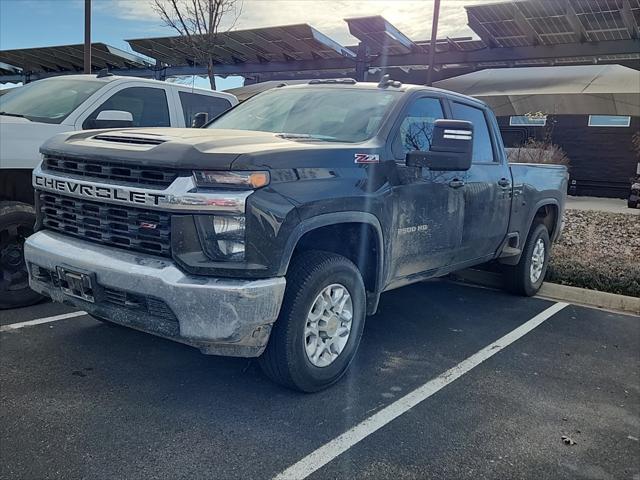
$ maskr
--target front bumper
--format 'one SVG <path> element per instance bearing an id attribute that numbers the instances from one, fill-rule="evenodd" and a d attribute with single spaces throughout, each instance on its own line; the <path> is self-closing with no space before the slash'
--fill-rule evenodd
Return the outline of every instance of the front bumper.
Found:
<path id="1" fill-rule="evenodd" d="M 285 277 L 256 280 L 224 279 L 184 274 L 170 259 L 128 252 L 116 248 L 98 245 L 49 231 L 40 231 L 28 238 L 24 248 L 31 288 L 50 297 L 55 301 L 74 305 L 97 317 L 197 347 L 204 353 L 245 357 L 260 356 L 266 346 L 272 326 L 278 316 L 285 288 Z M 57 272 L 60 267 L 92 276 L 95 303 L 65 293 L 61 287 Z"/>

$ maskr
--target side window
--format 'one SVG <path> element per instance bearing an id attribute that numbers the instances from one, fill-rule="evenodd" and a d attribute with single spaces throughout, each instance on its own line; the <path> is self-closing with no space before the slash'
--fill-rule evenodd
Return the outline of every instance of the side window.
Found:
<path id="1" fill-rule="evenodd" d="M 208 113 L 209 120 L 216 118 L 231 107 L 231 103 L 226 99 L 207 95 L 203 95 L 181 91 L 179 91 L 179 95 L 184 116 L 185 126 L 190 127 L 192 123 L 194 116 L 198 113 L 204 112 Z"/>
<path id="2" fill-rule="evenodd" d="M 428 151 L 430 147 L 433 134 L 433 127 L 436 120 L 444 118 L 444 116 L 440 100 L 433 98 L 419 98 L 410 106 L 401 124 L 399 133 L 401 146 L 403 154 L 417 150 Z"/>
<path id="3" fill-rule="evenodd" d="M 170 127 L 170 122 L 169 111 L 165 89 L 146 87 L 131 87 L 120 90 L 107 100 L 90 115 L 83 123 L 83 128 L 88 129 L 95 128 L 95 120 L 99 113 L 105 110 L 117 110 L 131 112 L 133 119 L 133 125 L 136 127 Z"/>
<path id="4" fill-rule="evenodd" d="M 452 102 L 453 118 L 457 120 L 465 120 L 471 122 L 474 128 L 473 151 L 473 157 L 472 161 L 475 163 L 489 163 L 495 161 L 492 145 L 490 133 L 483 110 L 471 106 Z"/>

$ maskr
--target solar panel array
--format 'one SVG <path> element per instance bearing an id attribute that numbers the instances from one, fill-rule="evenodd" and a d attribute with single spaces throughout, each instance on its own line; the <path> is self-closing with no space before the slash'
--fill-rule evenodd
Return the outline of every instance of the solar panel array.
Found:
<path id="1" fill-rule="evenodd" d="M 496 47 L 512 47 L 534 45 L 550 45 L 568 43 L 623 40 L 640 37 L 640 0 L 527 0 L 466 7 L 470 25 L 487 44 Z"/>
<path id="2" fill-rule="evenodd" d="M 24 71 L 33 73 L 44 72 L 55 72 L 68 71 L 82 73 L 84 64 L 84 45 L 80 44 L 70 45 L 0 51 L 0 63 L 7 64 L 7 67 L 16 67 Z M 151 65 L 143 59 L 137 56 L 102 43 L 93 43 L 91 51 L 92 55 L 92 69 L 96 71 L 103 69 L 145 68 Z"/>
<path id="3" fill-rule="evenodd" d="M 354 58 L 355 54 L 307 24 L 232 31 L 218 34 L 210 51 L 215 63 L 220 64 L 255 63 L 266 63 L 276 61 L 312 60 L 343 57 Z M 192 65 L 200 63 L 201 59 L 195 57 L 190 45 L 181 37 L 148 38 L 127 40 L 133 50 L 157 60 L 167 65 Z"/>
<path id="4" fill-rule="evenodd" d="M 485 67 L 627 61 L 640 60 L 640 49 L 628 45 L 640 38 L 640 0 L 512 0 L 507 2 L 466 6 L 469 25 L 481 38 L 439 38 L 435 46 L 439 68 Z M 304 76 L 315 70 L 349 71 L 355 67 L 358 48 L 342 46 L 308 24 L 297 24 L 226 32 L 220 33 L 207 49 L 219 71 L 235 74 L 287 71 L 290 79 L 298 73 Z M 169 67 L 176 67 L 183 72 L 206 69 L 206 61 L 196 53 L 182 36 L 126 40 L 134 51 L 149 57 L 150 61 L 101 43 L 94 43 L 92 49 L 92 69 L 129 70 L 156 74 Z M 366 48 L 371 64 L 387 66 L 386 60 L 394 56 L 395 66 L 426 67 L 425 55 L 430 49 L 430 41 L 413 41 L 380 15 L 346 19 L 350 33 Z M 82 72 L 83 68 L 83 45 L 62 46 L 0 51 L 0 76 L 15 77 L 17 72 L 50 74 Z M 501 48 L 537 46 L 552 46 L 574 44 L 576 51 L 554 56 L 536 54 L 540 49 L 506 59 Z M 624 48 L 607 48 L 606 52 L 590 54 L 589 42 L 628 42 Z M 403 63 L 404 54 L 411 63 Z"/>
<path id="5" fill-rule="evenodd" d="M 363 17 L 346 19 L 350 33 L 368 46 L 371 54 L 379 54 L 396 55 L 405 54 L 415 51 L 421 51 L 420 47 L 381 16 L 371 16 L 369 17 Z"/>

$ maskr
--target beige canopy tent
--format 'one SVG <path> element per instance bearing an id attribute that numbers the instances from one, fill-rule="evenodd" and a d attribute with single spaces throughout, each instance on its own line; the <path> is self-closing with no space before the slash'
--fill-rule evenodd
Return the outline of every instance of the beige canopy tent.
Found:
<path id="1" fill-rule="evenodd" d="M 578 114 L 623 115 L 640 116 L 640 71 L 618 65 L 580 66 L 526 67 L 507 69 L 488 69 L 436 82 L 434 86 L 479 98 L 491 106 L 497 116 L 524 115 L 528 113 L 542 112 L 546 114 Z"/>

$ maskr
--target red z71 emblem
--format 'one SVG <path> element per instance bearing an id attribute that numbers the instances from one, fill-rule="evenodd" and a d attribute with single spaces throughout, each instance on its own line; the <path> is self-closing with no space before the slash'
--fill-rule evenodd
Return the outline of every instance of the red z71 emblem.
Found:
<path id="1" fill-rule="evenodd" d="M 379 163 L 379 156 L 378 154 L 374 154 L 356 153 L 355 156 L 355 163 L 358 164 L 364 164 Z"/>
<path id="2" fill-rule="evenodd" d="M 154 223 L 148 222 L 140 222 L 140 228 L 149 229 L 156 229 L 158 225 Z"/>

